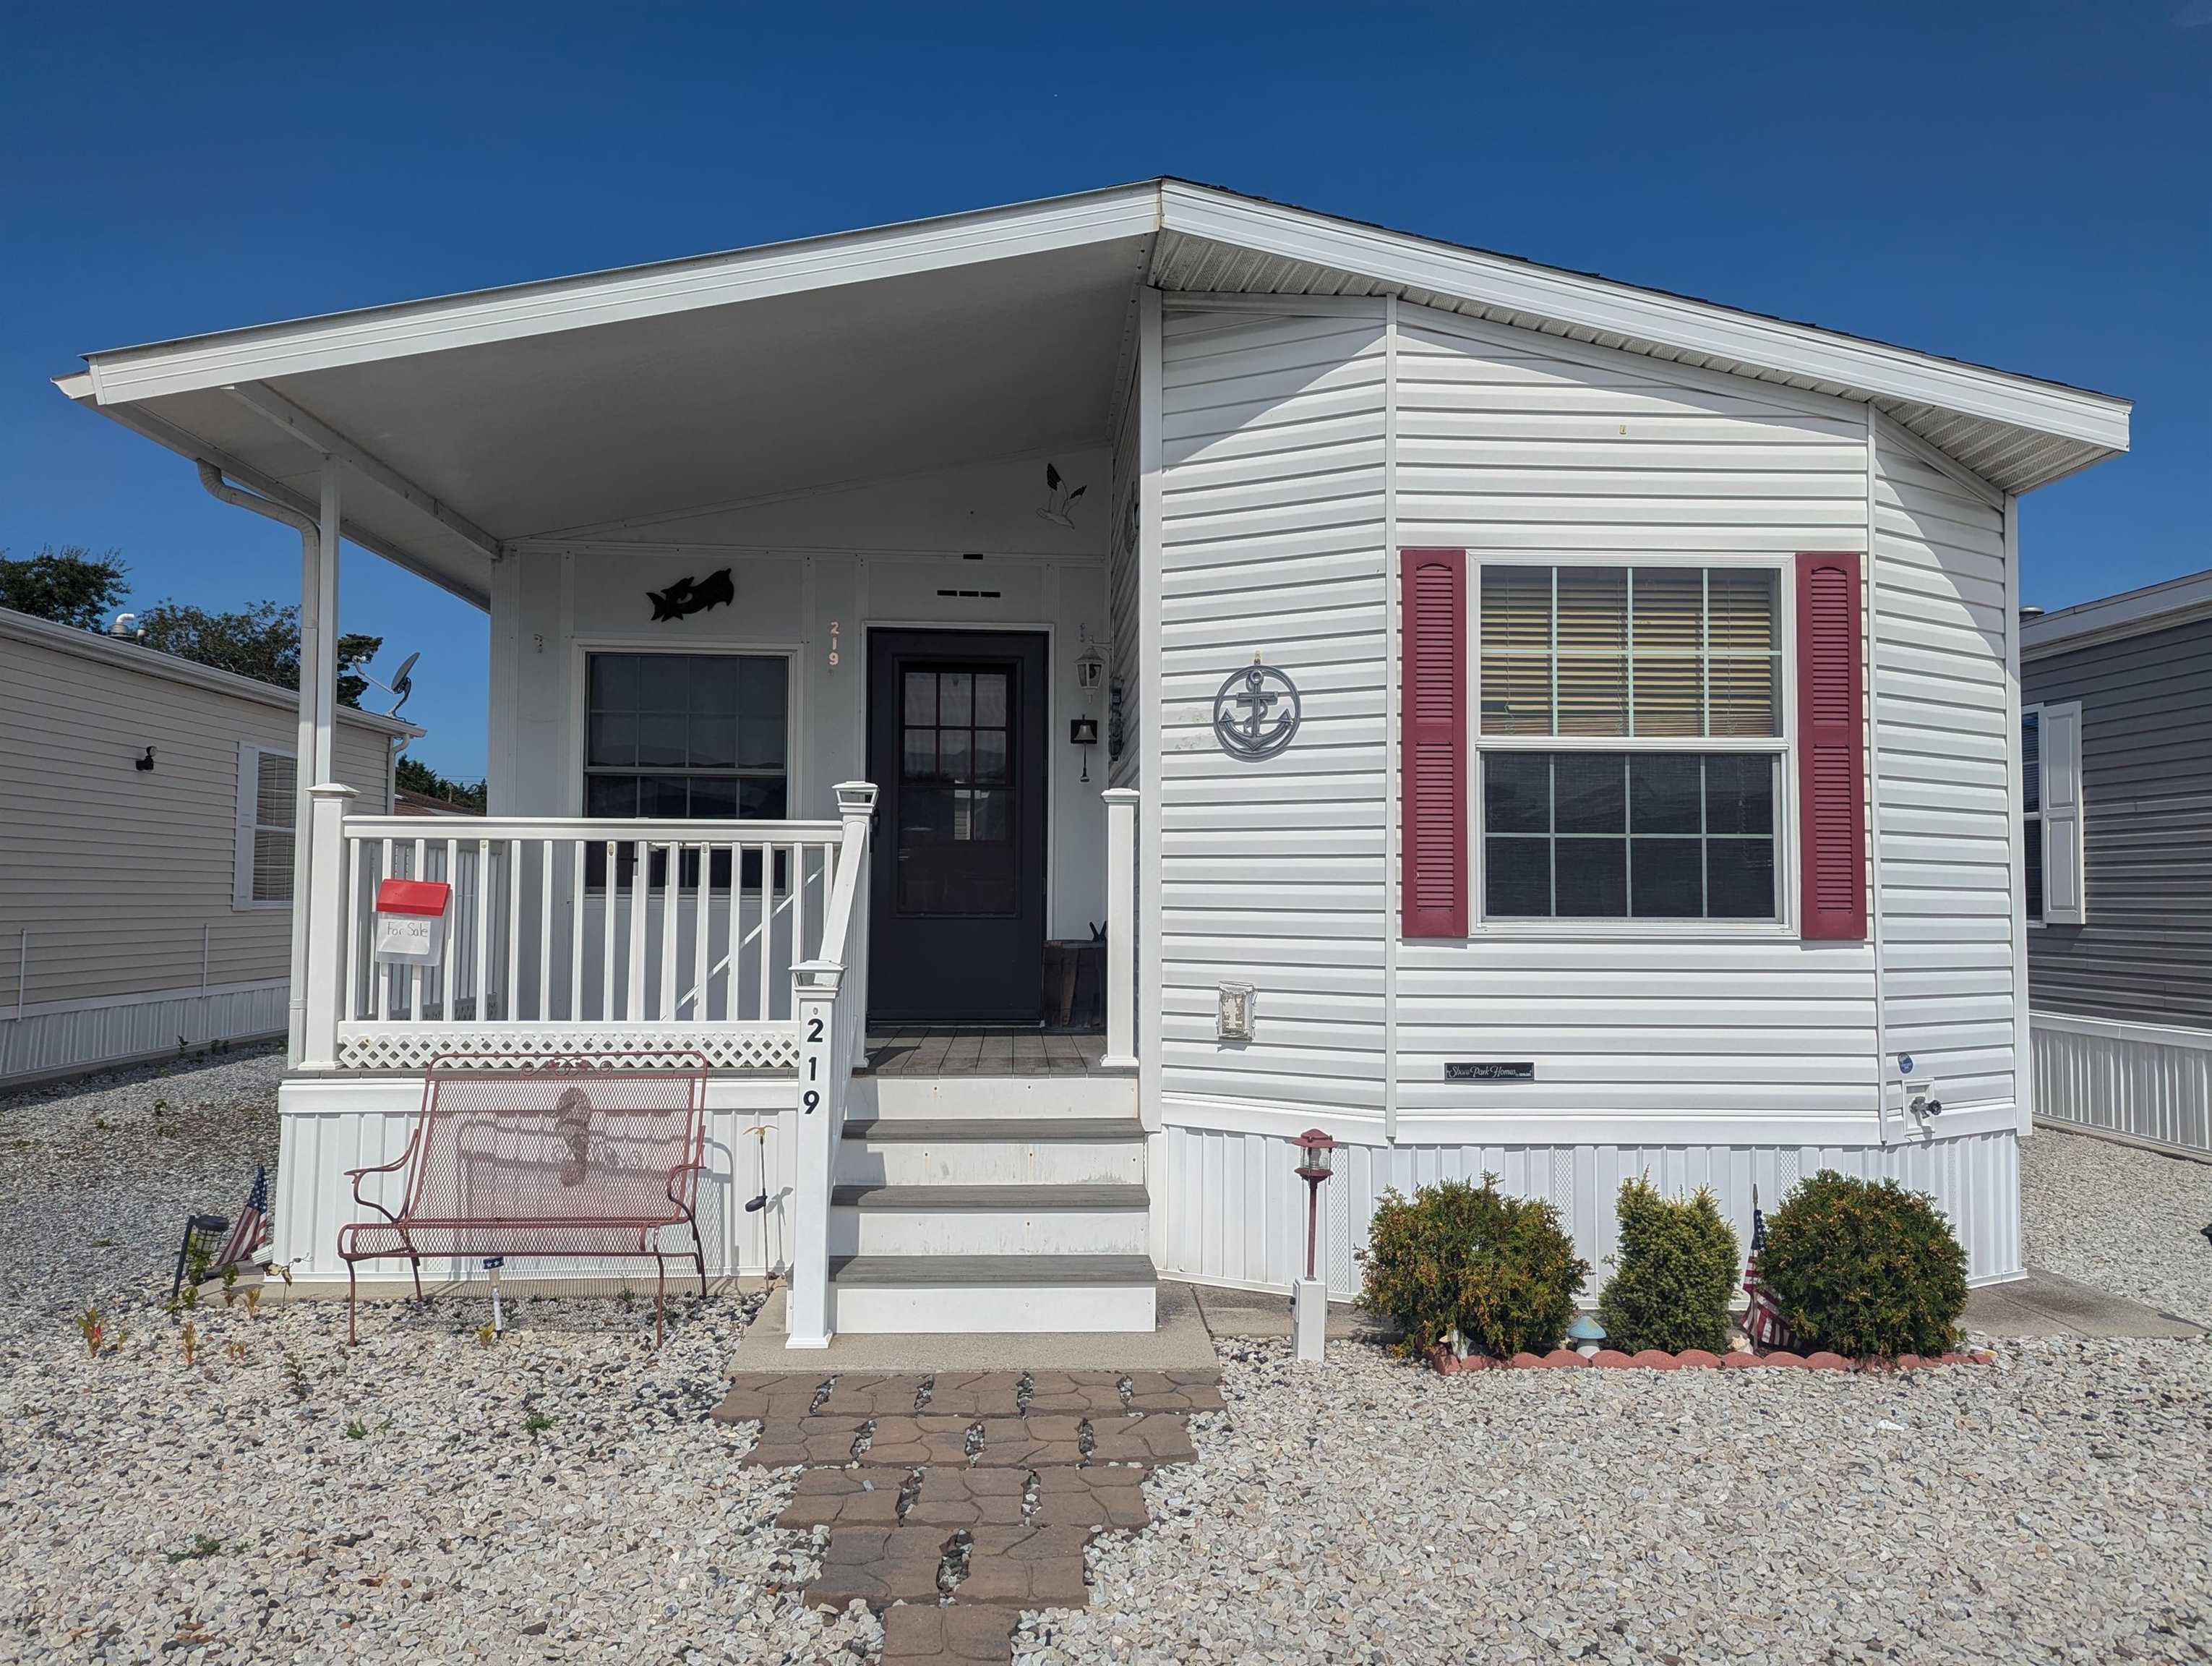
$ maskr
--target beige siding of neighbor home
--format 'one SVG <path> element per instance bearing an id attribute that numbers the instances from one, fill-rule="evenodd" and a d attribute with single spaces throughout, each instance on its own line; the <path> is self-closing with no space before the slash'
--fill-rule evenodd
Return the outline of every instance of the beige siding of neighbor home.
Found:
<path id="1" fill-rule="evenodd" d="M 167 657 L 98 640 L 79 646 L 57 629 L 9 615 L 0 629 L 0 1010 L 144 994 L 285 980 L 289 969 L 289 908 L 234 906 L 240 743 L 291 754 L 297 724 L 290 693 L 190 667 L 179 677 Z M 336 775 L 360 792 L 362 812 L 388 809 L 392 767 L 386 732 L 356 719 L 342 719 L 334 741 Z M 150 745 L 153 769 L 133 767 Z M 27 989 L 18 979 L 27 958 Z"/>

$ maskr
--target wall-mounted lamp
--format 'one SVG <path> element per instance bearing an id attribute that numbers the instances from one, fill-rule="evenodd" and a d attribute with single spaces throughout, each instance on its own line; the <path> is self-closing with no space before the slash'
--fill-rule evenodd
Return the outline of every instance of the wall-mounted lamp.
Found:
<path id="1" fill-rule="evenodd" d="M 134 768 L 140 772 L 151 772 L 155 767 L 155 750 L 151 745 L 146 747 L 143 756 L 134 760 Z"/>
<path id="2" fill-rule="evenodd" d="M 1096 718 L 1085 716 L 1070 719 L 1070 743 L 1085 749 L 1080 780 L 1088 782 L 1088 751 L 1097 744 L 1098 727 Z"/>

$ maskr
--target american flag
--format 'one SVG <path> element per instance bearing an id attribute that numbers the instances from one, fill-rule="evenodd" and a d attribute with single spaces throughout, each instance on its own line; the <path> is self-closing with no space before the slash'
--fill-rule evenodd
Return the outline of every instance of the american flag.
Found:
<path id="1" fill-rule="evenodd" d="M 265 1166 L 257 1169 L 257 1177 L 246 1205 L 240 1213 L 228 1244 L 215 1264 L 218 1268 L 248 1263 L 252 1256 L 269 1241 L 270 1234 L 267 1216 L 269 1202 Z"/>
<path id="2" fill-rule="evenodd" d="M 1794 1333 L 1783 1316 L 1759 1274 L 1759 1258 L 1766 1243 L 1766 1227 L 1754 1188 L 1753 1231 L 1743 1286 L 1749 1299 L 1744 1322 L 1745 1333 L 1756 1349 L 1767 1350 L 1792 1348 L 1796 1341 Z"/>

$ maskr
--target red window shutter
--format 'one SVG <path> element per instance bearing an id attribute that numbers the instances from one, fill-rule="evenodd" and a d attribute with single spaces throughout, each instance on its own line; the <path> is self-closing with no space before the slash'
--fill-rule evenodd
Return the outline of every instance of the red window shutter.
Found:
<path id="1" fill-rule="evenodd" d="M 1802 938 L 1862 940 L 1868 933 L 1861 556 L 1849 553 L 1802 553 L 1797 559 L 1797 651 Z"/>
<path id="2" fill-rule="evenodd" d="M 1403 934 L 1409 938 L 1466 937 L 1468 927 L 1468 812 L 1466 553 L 1458 550 L 1410 550 L 1401 552 L 1402 662 L 1401 759 L 1402 866 L 1401 892 Z"/>

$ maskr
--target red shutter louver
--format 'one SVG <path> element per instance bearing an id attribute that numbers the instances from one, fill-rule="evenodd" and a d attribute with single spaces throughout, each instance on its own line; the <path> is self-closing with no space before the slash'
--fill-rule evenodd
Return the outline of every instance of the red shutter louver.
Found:
<path id="1" fill-rule="evenodd" d="M 1805 553 L 1797 557 L 1797 653 L 1802 938 L 1861 940 L 1867 935 L 1863 686 L 1862 635 L 1861 556 L 1856 553 Z"/>
<path id="2" fill-rule="evenodd" d="M 1409 550 L 1401 553 L 1402 617 L 1401 743 L 1402 868 L 1401 903 L 1403 934 L 1409 938 L 1465 937 L 1469 927 L 1467 818 L 1468 810 L 1466 556 L 1464 550 Z"/>

